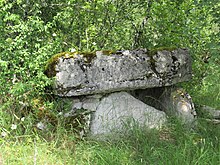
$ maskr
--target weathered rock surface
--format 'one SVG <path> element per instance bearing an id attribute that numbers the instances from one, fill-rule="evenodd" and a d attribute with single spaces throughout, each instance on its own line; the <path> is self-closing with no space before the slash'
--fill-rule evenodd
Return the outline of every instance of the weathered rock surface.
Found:
<path id="1" fill-rule="evenodd" d="M 205 116 L 206 114 L 206 117 L 213 118 L 211 119 L 216 119 L 220 120 L 220 110 L 215 109 L 211 107 L 204 105 L 201 107 L 202 114 L 203 112 Z"/>
<path id="2" fill-rule="evenodd" d="M 140 90 L 136 90 L 132 92 L 131 92 L 133 96 L 147 104 L 165 112 L 166 112 L 167 115 L 171 116 L 175 116 L 179 118 L 186 124 L 189 126 L 193 126 L 195 123 L 197 116 L 194 105 L 192 99 L 189 94 L 182 89 L 181 88 L 165 87 L 161 87 L 159 88 L 155 88 Z"/>
<path id="3" fill-rule="evenodd" d="M 176 116 L 182 120 L 182 122 L 190 127 L 192 127 L 196 125 L 197 114 L 195 110 L 194 104 L 190 95 L 182 89 L 178 89 L 171 91 L 170 97 L 166 98 L 162 98 L 166 101 L 163 102 L 166 102 L 166 106 L 169 108 L 170 106 L 170 109 L 168 109 L 167 114 Z"/>
<path id="4" fill-rule="evenodd" d="M 133 124 L 137 124 L 149 128 L 159 128 L 166 123 L 166 115 L 165 113 L 145 104 L 144 103 L 125 92 L 116 92 L 103 97 L 102 98 L 98 97 L 88 98 L 78 102 L 74 104 L 73 109 L 68 115 L 73 114 L 79 109 L 85 109 L 92 112 L 91 114 L 90 133 L 91 136 L 112 134 L 123 131 L 124 129 L 128 129 L 128 127 L 132 127 Z"/>
<path id="5" fill-rule="evenodd" d="M 116 91 L 142 89 L 156 87 L 169 86 L 176 83 L 186 81 L 191 78 L 191 60 L 187 49 L 178 49 L 170 51 L 163 50 L 163 51 L 150 52 L 144 49 L 127 51 L 119 51 L 109 55 L 103 55 L 102 52 L 96 52 L 96 56 L 89 58 L 79 54 L 74 55 L 74 57 L 69 58 L 68 55 L 60 57 L 55 67 L 56 77 L 55 89 L 58 96 L 76 96 L 103 93 L 110 93 Z"/>

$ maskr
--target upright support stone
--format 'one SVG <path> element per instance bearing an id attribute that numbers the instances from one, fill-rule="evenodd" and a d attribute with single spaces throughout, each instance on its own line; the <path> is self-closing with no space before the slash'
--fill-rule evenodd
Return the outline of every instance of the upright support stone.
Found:
<path id="1" fill-rule="evenodd" d="M 90 130 L 89 134 L 92 136 L 108 135 L 112 133 L 116 134 L 125 131 L 130 128 L 135 124 L 144 127 L 151 128 L 155 128 L 160 129 L 165 123 L 167 121 L 165 113 L 154 108 L 133 97 L 133 96 L 126 92 L 117 92 L 115 93 L 108 94 L 102 97 L 89 97 L 85 98 L 73 105 L 72 111 L 64 115 L 66 116 L 73 115 L 77 110 L 84 109 L 91 112 L 91 117 Z"/>
<path id="2" fill-rule="evenodd" d="M 181 88 L 167 87 L 159 87 L 161 88 L 156 88 L 136 90 L 131 92 L 132 95 L 145 103 L 165 112 L 166 112 L 167 115 L 171 116 L 175 116 L 179 118 L 186 124 L 190 126 L 193 126 L 196 120 L 197 115 L 195 109 L 192 99 L 189 94 L 182 89 Z"/>

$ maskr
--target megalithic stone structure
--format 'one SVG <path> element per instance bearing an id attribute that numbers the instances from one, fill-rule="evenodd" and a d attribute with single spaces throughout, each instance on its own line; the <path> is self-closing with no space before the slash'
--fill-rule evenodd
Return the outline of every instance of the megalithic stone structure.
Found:
<path id="1" fill-rule="evenodd" d="M 50 71 L 56 76 L 55 83 L 56 94 L 60 96 L 73 96 L 88 95 L 102 93 L 110 93 L 116 91 L 128 90 L 143 89 L 157 87 L 169 86 L 179 82 L 188 81 L 191 77 L 191 59 L 189 55 L 189 51 L 186 49 L 162 50 L 149 51 L 145 49 L 140 49 L 138 50 L 129 50 L 112 52 L 98 51 L 94 53 L 65 52 L 57 55 L 57 58 L 53 58 L 56 60 L 50 63 L 56 66 L 49 66 L 48 73 L 50 75 Z"/>
<path id="2" fill-rule="evenodd" d="M 47 66 L 46 72 L 48 76 L 55 76 L 54 88 L 55 94 L 61 97 L 69 97 L 74 103 L 71 110 L 63 116 L 66 117 L 75 117 L 80 114 L 80 118 L 85 115 L 89 118 L 86 119 L 90 135 L 96 136 L 102 134 L 106 135 L 114 131 L 119 132 L 123 129 L 131 126 L 133 122 L 152 128 L 159 128 L 166 123 L 167 115 L 173 115 L 179 117 L 183 122 L 190 126 L 194 124 L 196 114 L 191 97 L 186 92 L 172 87 L 177 83 L 191 80 L 192 70 L 191 58 L 187 49 L 159 49 L 152 51 L 145 49 L 139 49 L 137 50 L 111 51 L 99 51 L 90 53 L 76 52 L 63 52 L 52 57 Z M 129 121 L 130 125 L 124 126 Z"/>

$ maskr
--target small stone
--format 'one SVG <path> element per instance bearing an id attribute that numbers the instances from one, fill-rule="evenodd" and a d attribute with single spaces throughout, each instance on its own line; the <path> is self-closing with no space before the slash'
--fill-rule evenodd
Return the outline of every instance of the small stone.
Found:
<path id="1" fill-rule="evenodd" d="M 46 129 L 46 125 L 42 122 L 38 122 L 36 125 L 37 128 L 41 130 L 45 130 Z"/>

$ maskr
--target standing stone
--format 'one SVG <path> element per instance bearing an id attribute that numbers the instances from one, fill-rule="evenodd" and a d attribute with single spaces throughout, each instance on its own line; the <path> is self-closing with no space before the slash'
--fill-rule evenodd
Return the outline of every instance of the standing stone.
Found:
<path id="1" fill-rule="evenodd" d="M 166 121 L 166 115 L 165 113 L 145 104 L 139 100 L 138 100 L 129 94 L 125 92 L 116 92 L 118 93 L 113 93 L 103 97 L 98 102 L 97 98 L 91 99 L 86 99 L 81 102 L 81 108 L 86 108 L 94 112 L 93 113 L 91 118 L 90 129 L 90 136 L 102 135 L 106 135 L 123 131 L 128 127 L 132 127 L 133 124 L 137 124 L 149 128 L 160 128 Z"/>
<path id="2" fill-rule="evenodd" d="M 142 90 L 136 90 L 132 92 L 131 92 L 133 96 L 141 100 L 145 103 L 165 112 L 166 112 L 167 115 L 171 116 L 175 116 L 180 119 L 183 123 L 188 125 L 189 126 L 193 126 L 197 116 L 194 105 L 192 99 L 189 94 L 182 89 L 181 88 L 165 87 L 162 87 L 158 88 L 154 88 Z"/>
<path id="3" fill-rule="evenodd" d="M 171 97 L 172 98 L 170 98 L 172 102 L 171 107 L 172 114 L 173 114 L 180 118 L 185 124 L 190 126 L 194 126 L 196 120 L 197 114 L 195 110 L 194 104 L 193 104 L 191 96 L 186 92 L 182 89 L 177 89 L 173 91 L 172 90 Z"/>

